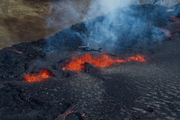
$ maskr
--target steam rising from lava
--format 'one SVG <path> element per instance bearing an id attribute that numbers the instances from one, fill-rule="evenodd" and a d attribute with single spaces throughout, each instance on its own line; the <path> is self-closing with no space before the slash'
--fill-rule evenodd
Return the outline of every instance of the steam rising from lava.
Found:
<path id="1" fill-rule="evenodd" d="M 126 59 L 122 60 L 124 59 L 114 58 L 116 57 L 111 57 L 105 54 L 100 54 L 100 56 L 92 56 L 91 54 L 87 53 L 86 54 L 80 57 L 74 56 L 72 58 L 69 63 L 64 66 L 63 69 L 64 70 L 77 71 L 79 72 L 81 69 L 84 69 L 84 65 L 82 65 L 86 62 L 87 62 L 93 65 L 98 68 L 109 67 L 115 64 L 119 64 L 124 62 L 135 61 L 140 62 L 144 62 L 146 61 L 143 56 L 135 55 L 137 56 L 130 57 Z"/>

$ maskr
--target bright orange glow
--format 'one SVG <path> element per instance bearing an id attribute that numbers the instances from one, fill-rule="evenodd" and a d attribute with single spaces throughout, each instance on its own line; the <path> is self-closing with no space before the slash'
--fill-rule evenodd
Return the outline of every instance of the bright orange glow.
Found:
<path id="1" fill-rule="evenodd" d="M 65 67 L 61 68 L 64 70 L 65 70 Z"/>
<path id="2" fill-rule="evenodd" d="M 86 62 L 87 62 L 93 65 L 98 68 L 109 67 L 115 64 L 119 64 L 123 62 L 136 61 L 140 62 L 144 62 L 146 61 L 143 57 L 138 55 L 133 57 L 130 57 L 124 60 L 113 57 L 111 57 L 105 54 L 101 54 L 98 56 L 94 56 L 94 58 L 91 54 L 87 53 L 86 54 L 81 56 L 81 57 L 78 58 L 77 56 L 73 56 L 69 63 L 65 65 L 62 69 L 64 70 L 77 71 L 79 72 L 79 70 L 84 69 L 84 65 L 82 65 Z"/>
<path id="3" fill-rule="evenodd" d="M 49 76 L 47 72 L 48 71 L 44 71 L 40 73 L 40 77 L 43 78 L 48 78 Z"/>
<path id="4" fill-rule="evenodd" d="M 38 74 L 28 75 L 30 74 L 26 75 L 25 76 L 24 78 L 26 82 L 39 82 L 43 80 L 43 79 L 50 78 L 48 77 L 52 74 L 48 71 L 49 70 L 44 69 L 40 70 Z"/>

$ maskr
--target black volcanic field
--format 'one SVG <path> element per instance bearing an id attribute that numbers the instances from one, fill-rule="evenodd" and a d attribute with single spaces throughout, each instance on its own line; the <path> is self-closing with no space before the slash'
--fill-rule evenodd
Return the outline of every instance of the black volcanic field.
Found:
<path id="1" fill-rule="evenodd" d="M 160 120 L 180 120 L 180 38 L 166 38 L 159 44 L 152 48 L 152 47 L 145 49 L 141 47 L 135 49 L 133 44 L 126 49 L 117 49 L 113 56 L 120 57 L 124 57 L 137 54 L 144 55 L 147 61 L 145 62 L 130 62 L 112 66 L 107 68 L 95 69 L 89 64 L 89 71 L 80 70 L 80 74 L 66 70 L 62 71 L 62 67 L 72 56 L 72 54 L 76 54 L 78 46 L 82 44 L 83 42 L 81 38 L 72 32 L 73 31 L 77 32 L 80 34 L 88 34 L 88 31 L 83 23 L 78 23 L 70 28 L 62 31 L 53 36 L 30 43 L 22 43 L 14 45 L 9 48 L 5 48 L 0 51 L 0 120 L 81 120 Z M 44 68 L 47 69 L 53 73 L 53 76 L 43 80 L 42 82 L 23 82 L 24 73 L 31 73 Z M 137 7 L 148 13 L 154 8 L 150 4 L 149 6 Z M 165 26 L 167 24 L 162 22 L 162 18 L 158 18 L 155 23 L 159 27 Z M 95 19 L 103 19 L 103 16 Z M 174 34 L 179 34 L 179 32 L 175 32 Z M 18 53 L 17 51 L 21 51 L 23 53 Z M 92 53 L 96 55 L 100 53 Z M 162 9 L 166 10 L 166 8 L 160 8 Z"/>

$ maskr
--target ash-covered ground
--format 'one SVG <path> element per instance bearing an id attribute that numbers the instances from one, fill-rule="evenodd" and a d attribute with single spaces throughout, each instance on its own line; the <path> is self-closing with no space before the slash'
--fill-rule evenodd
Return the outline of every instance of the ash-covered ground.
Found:
<path id="1" fill-rule="evenodd" d="M 0 51 L 0 119 L 3 120 L 71 120 L 142 120 L 176 120 L 180 119 L 180 85 L 179 81 L 180 77 L 179 70 L 180 62 L 180 38 L 176 37 L 170 39 L 164 38 L 164 41 L 156 46 L 145 49 L 141 46 L 137 47 L 133 44 L 126 49 L 115 49 L 116 52 L 105 54 L 121 57 L 137 54 L 142 54 L 146 57 L 146 62 L 132 62 L 124 63 L 106 68 L 97 69 L 87 63 L 86 64 L 87 69 L 81 70 L 79 74 L 76 72 L 71 72 L 67 70 L 62 70 L 63 65 L 75 54 L 82 51 L 77 51 L 79 45 L 83 43 L 82 38 L 72 32 L 75 31 L 81 34 L 88 34 L 88 31 L 83 23 L 79 23 L 66 30 L 62 31 L 47 39 L 43 39 L 30 43 L 21 43 Z M 25 82 L 23 78 L 25 74 L 32 73 L 41 69 L 47 69 L 54 75 L 40 82 Z M 163 27 L 167 23 L 161 23 Z M 172 34 L 178 34 L 178 30 L 177 32 Z M 100 53 L 92 53 L 96 55 Z"/>

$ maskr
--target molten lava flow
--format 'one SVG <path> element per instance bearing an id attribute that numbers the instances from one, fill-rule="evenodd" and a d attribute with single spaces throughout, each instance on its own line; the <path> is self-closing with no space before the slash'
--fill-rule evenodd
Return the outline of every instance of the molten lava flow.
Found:
<path id="1" fill-rule="evenodd" d="M 48 77 L 53 75 L 48 71 L 49 70 L 43 69 L 39 71 L 38 74 L 28 75 L 30 74 L 26 75 L 25 74 L 24 80 L 28 82 L 39 82 L 43 80 L 43 79 L 50 78 Z"/>
<path id="2" fill-rule="evenodd" d="M 95 56 L 94 58 L 91 54 L 87 53 L 79 58 L 77 56 L 73 56 L 69 63 L 65 65 L 62 69 L 64 70 L 77 71 L 79 72 L 80 69 L 84 69 L 84 65 L 82 65 L 86 62 L 87 62 L 93 65 L 98 68 L 113 66 L 111 65 L 115 64 L 119 64 L 123 62 L 136 61 L 141 62 L 145 62 L 145 59 L 142 57 L 138 55 L 133 57 L 130 57 L 124 60 L 115 58 L 113 57 L 109 57 L 109 56 L 104 54 L 100 54 L 100 56 Z"/>
<path id="3" fill-rule="evenodd" d="M 125 62 L 134 61 L 141 62 L 145 62 L 145 59 L 142 57 L 138 55 L 137 56 L 128 58 L 129 59 L 125 60 Z"/>

